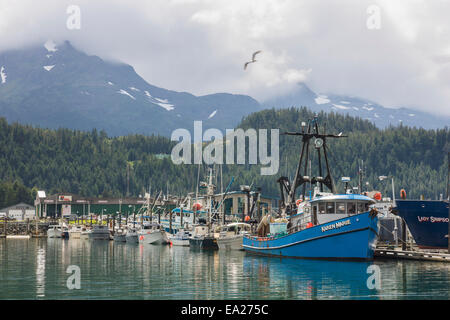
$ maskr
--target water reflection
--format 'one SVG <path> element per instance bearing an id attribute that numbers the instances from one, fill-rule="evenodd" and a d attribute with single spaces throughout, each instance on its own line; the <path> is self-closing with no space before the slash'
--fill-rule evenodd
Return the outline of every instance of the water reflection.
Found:
<path id="1" fill-rule="evenodd" d="M 188 247 L 143 245 L 105 241 L 46 239 L 16 240 L 0 240 L 0 299 L 208 299 L 418 299 L 449 299 L 450 264 L 404 261 L 374 261 L 381 268 L 381 290 L 371 290 L 366 285 L 368 277 L 367 268 L 371 262 L 340 262 L 269 258 L 257 256 L 238 251 L 195 251 Z M 70 275 L 65 272 L 70 264 L 79 266 L 81 273 L 81 290 L 69 290 L 65 284 Z"/>

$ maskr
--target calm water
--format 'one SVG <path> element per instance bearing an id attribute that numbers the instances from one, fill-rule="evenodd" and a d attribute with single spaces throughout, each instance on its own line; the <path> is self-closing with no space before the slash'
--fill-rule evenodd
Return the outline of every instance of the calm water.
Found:
<path id="1" fill-rule="evenodd" d="M 368 289 L 366 282 L 368 277 L 367 268 L 371 263 L 361 262 L 338 262 L 269 258 L 251 255 L 244 252 L 201 252 L 185 247 L 157 246 L 83 240 L 39 239 L 22 240 L 4 239 L 0 241 L 0 299 L 278 299 L 450 299 L 450 264 L 439 263 L 403 261 L 373 261 L 381 270 L 381 289 Z M 69 290 L 65 284 L 70 275 L 66 271 L 69 265 L 78 265 L 81 271 L 81 289 Z"/>

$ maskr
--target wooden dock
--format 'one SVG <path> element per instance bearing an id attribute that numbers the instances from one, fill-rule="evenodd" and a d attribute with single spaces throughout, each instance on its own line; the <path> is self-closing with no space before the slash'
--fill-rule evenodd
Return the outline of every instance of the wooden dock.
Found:
<path id="1" fill-rule="evenodd" d="M 438 252 L 434 252 L 421 250 L 408 251 L 389 249 L 379 248 L 375 250 L 374 256 L 376 260 L 376 258 L 399 259 L 416 260 L 425 261 L 450 262 L 450 254 Z"/>

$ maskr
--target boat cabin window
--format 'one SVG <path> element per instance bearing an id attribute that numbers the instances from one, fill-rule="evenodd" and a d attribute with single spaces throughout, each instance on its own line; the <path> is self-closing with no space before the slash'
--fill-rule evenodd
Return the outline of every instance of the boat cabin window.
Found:
<path id="1" fill-rule="evenodd" d="M 314 205 L 313 208 L 313 214 L 316 215 L 318 211 L 318 205 Z"/>
<path id="2" fill-rule="evenodd" d="M 348 202 L 350 203 L 347 203 L 347 206 L 348 214 L 356 214 L 356 203 L 352 202 Z"/>
<path id="3" fill-rule="evenodd" d="M 339 214 L 346 214 L 346 203 L 344 202 L 337 202 L 336 205 L 336 213 Z"/>
<path id="4" fill-rule="evenodd" d="M 358 213 L 360 213 L 367 212 L 369 209 L 369 203 L 362 202 L 358 202 Z"/>
<path id="5" fill-rule="evenodd" d="M 236 226 L 229 226 L 228 229 L 229 232 L 235 232 L 236 230 Z"/>
<path id="6" fill-rule="evenodd" d="M 333 202 L 327 202 L 326 205 L 326 213 L 329 214 L 334 214 L 335 212 L 335 203 Z"/>
<path id="7" fill-rule="evenodd" d="M 319 213 L 321 214 L 325 214 L 326 212 L 326 204 L 324 203 L 319 203 Z"/>

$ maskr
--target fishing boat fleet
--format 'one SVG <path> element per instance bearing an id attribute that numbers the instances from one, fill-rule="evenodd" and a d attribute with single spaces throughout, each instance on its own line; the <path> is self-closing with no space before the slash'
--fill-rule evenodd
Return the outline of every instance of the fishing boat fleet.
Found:
<path id="1" fill-rule="evenodd" d="M 150 195 L 146 193 L 146 203 L 134 217 L 119 218 L 119 223 L 84 226 L 52 225 L 48 230 L 48 238 L 60 238 L 102 240 L 139 244 L 186 246 L 201 250 L 244 250 L 250 253 L 276 257 L 316 259 L 332 259 L 369 260 L 373 259 L 380 232 L 380 213 L 376 205 L 379 199 L 349 186 L 350 178 L 342 177 L 345 184 L 344 192 L 339 193 L 335 184 L 329 162 L 328 141 L 347 137 L 341 134 L 331 134 L 321 131 L 316 117 L 307 123 L 302 123 L 302 132 L 286 132 L 285 135 L 300 137 L 302 144 L 297 168 L 293 180 L 283 176 L 276 180 L 280 187 L 280 199 L 279 208 L 262 214 L 255 210 L 258 192 L 251 190 L 251 186 L 240 186 L 242 192 L 248 194 L 248 203 L 245 212 L 231 218 L 225 214 L 223 203 L 233 182 L 233 178 L 219 201 L 215 201 L 216 187 L 213 182 L 213 168 L 209 168 L 209 177 L 207 182 L 200 183 L 205 191 L 206 206 L 198 202 L 198 186 L 195 198 L 188 196 L 175 208 L 167 212 L 155 214 L 155 204 L 161 194 L 150 204 Z M 448 201 L 411 201 L 394 199 L 389 211 L 404 218 L 415 240 L 420 247 L 431 248 L 442 248 L 448 245 Z M 317 174 L 313 176 L 311 161 L 312 154 L 317 162 L 314 167 Z"/>

